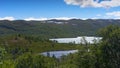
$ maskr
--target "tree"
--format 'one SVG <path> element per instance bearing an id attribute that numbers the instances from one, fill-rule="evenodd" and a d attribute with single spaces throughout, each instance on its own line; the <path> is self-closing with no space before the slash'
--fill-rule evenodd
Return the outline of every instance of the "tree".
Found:
<path id="1" fill-rule="evenodd" d="M 3 64 L 4 60 L 4 59 L 6 52 L 4 48 L 0 47 L 0 68 L 4 63 Z"/>
<path id="2" fill-rule="evenodd" d="M 33 59 L 31 55 L 29 54 L 25 54 L 21 56 L 15 61 L 17 61 L 16 64 L 15 68 L 32 68 L 33 63 Z"/>
<path id="3" fill-rule="evenodd" d="M 120 66 L 120 27 L 119 26 L 111 25 L 109 26 L 104 28 L 100 30 L 99 35 L 103 37 L 100 50 L 101 50 L 101 54 L 102 58 L 101 56 L 103 62 L 102 66 L 105 68 L 119 68 Z"/>
<path id="4" fill-rule="evenodd" d="M 77 66 L 77 68 L 95 68 L 94 63 L 95 63 L 94 60 L 94 55 L 91 51 L 90 48 L 90 44 L 88 44 L 86 39 L 85 38 L 84 36 L 81 41 L 83 44 L 79 45 L 79 50 L 76 56 L 74 57 L 76 57 L 75 62 L 75 63 Z"/>

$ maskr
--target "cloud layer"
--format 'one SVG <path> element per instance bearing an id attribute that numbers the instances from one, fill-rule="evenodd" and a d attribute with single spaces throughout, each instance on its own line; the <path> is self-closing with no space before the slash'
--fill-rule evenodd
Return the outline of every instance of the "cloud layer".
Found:
<path id="1" fill-rule="evenodd" d="M 120 17 L 120 11 L 115 11 L 113 12 L 109 12 L 105 14 L 109 16 Z"/>
<path id="2" fill-rule="evenodd" d="M 44 18 L 42 17 L 38 18 L 32 17 L 28 17 L 30 18 L 26 18 L 22 20 L 30 21 L 34 20 L 37 21 L 41 21 L 54 19 L 59 20 L 64 20 L 77 19 L 76 17 L 63 17 L 51 18 Z M 11 20 L 9 21 L 18 20 L 13 17 L 11 15 L 10 17 L 8 16 L 6 17 L 0 17 L 0 20 Z"/>
<path id="3" fill-rule="evenodd" d="M 110 17 L 114 17 L 116 19 L 120 19 L 120 11 L 116 11 L 112 12 L 109 12 L 105 14 Z"/>
<path id="4" fill-rule="evenodd" d="M 13 17 L 2 17 L 4 18 L 0 17 L 0 20 L 10 20 L 11 21 L 16 19 Z"/>
<path id="5" fill-rule="evenodd" d="M 103 1 L 99 0 L 64 0 L 66 4 L 71 5 L 77 5 L 84 8 L 85 7 L 97 7 L 95 8 L 99 7 L 108 8 L 112 7 L 116 7 L 120 6 L 120 0 L 101 0 Z"/>
<path id="6" fill-rule="evenodd" d="M 76 17 L 64 17 L 52 18 L 39 18 L 29 17 L 31 18 L 27 18 L 23 20 L 29 21 L 34 20 L 38 21 L 49 20 L 53 19 L 60 20 L 69 20 L 74 18 Z"/>
<path id="7" fill-rule="evenodd" d="M 31 18 L 27 18 L 23 20 L 29 21 L 34 20 L 38 21 L 47 20 L 47 18 L 39 18 L 29 17 Z"/>

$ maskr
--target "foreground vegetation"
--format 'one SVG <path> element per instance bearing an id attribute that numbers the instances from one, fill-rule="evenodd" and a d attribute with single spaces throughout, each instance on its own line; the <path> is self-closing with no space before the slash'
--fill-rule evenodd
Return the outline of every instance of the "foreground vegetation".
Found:
<path id="1" fill-rule="evenodd" d="M 81 44 L 78 45 L 74 44 L 61 44 L 44 39 L 42 39 L 38 37 L 31 36 L 27 36 L 19 34 L 14 36 L 1 37 L 0 42 L 0 68 L 119 68 L 120 66 L 120 27 L 118 26 L 114 26 L 110 25 L 110 26 L 104 28 L 99 31 L 98 34 L 99 36 L 103 37 L 103 38 L 100 43 L 90 44 L 87 43 L 83 45 Z M 72 50 L 74 49 L 78 49 L 79 51 L 79 52 L 72 54 L 67 55 L 69 56 L 62 56 L 61 59 L 57 59 L 57 58 L 53 56 L 54 57 L 46 57 L 39 54 L 40 53 L 45 51 L 62 50 Z M 86 42 L 85 39 L 84 42 Z"/>

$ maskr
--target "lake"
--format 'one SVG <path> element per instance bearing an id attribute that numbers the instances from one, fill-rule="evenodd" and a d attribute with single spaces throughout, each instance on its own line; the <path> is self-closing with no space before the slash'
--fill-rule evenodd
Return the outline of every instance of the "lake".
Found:
<path id="1" fill-rule="evenodd" d="M 96 43 L 100 43 L 98 42 L 103 38 L 101 37 L 96 37 L 92 36 L 94 37 L 90 36 L 91 37 L 87 36 L 79 36 L 81 37 L 71 38 L 58 38 L 48 39 L 52 41 L 57 41 L 59 43 L 70 43 L 81 44 L 85 44 L 85 41 L 88 43 L 92 44 L 95 43 L 96 40 Z"/>
<path id="2" fill-rule="evenodd" d="M 53 55 L 57 58 L 61 58 L 61 56 L 65 55 L 65 56 L 71 53 L 74 53 L 79 51 L 77 50 L 69 50 L 65 51 L 52 51 L 40 53 L 43 54 L 41 55 L 53 57 Z"/>

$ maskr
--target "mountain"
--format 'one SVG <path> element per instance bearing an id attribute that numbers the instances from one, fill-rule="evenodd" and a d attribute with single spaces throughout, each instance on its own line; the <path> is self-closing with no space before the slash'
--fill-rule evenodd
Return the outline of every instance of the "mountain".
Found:
<path id="1" fill-rule="evenodd" d="M 96 35 L 96 33 L 99 29 L 109 25 L 116 25 L 120 26 L 120 20 L 108 19 L 96 19 L 92 20 L 92 19 L 83 20 L 79 19 L 63 20 L 59 20 L 51 19 L 53 20 L 37 21 L 31 21 L 17 20 L 11 21 L 5 20 L 1 20 L 0 23 L 0 36 L 11 35 L 16 34 L 20 34 L 29 35 L 38 36 L 44 38 L 50 38 L 65 37 L 72 37 L 83 36 L 87 35 L 88 36 L 92 36 Z"/>

